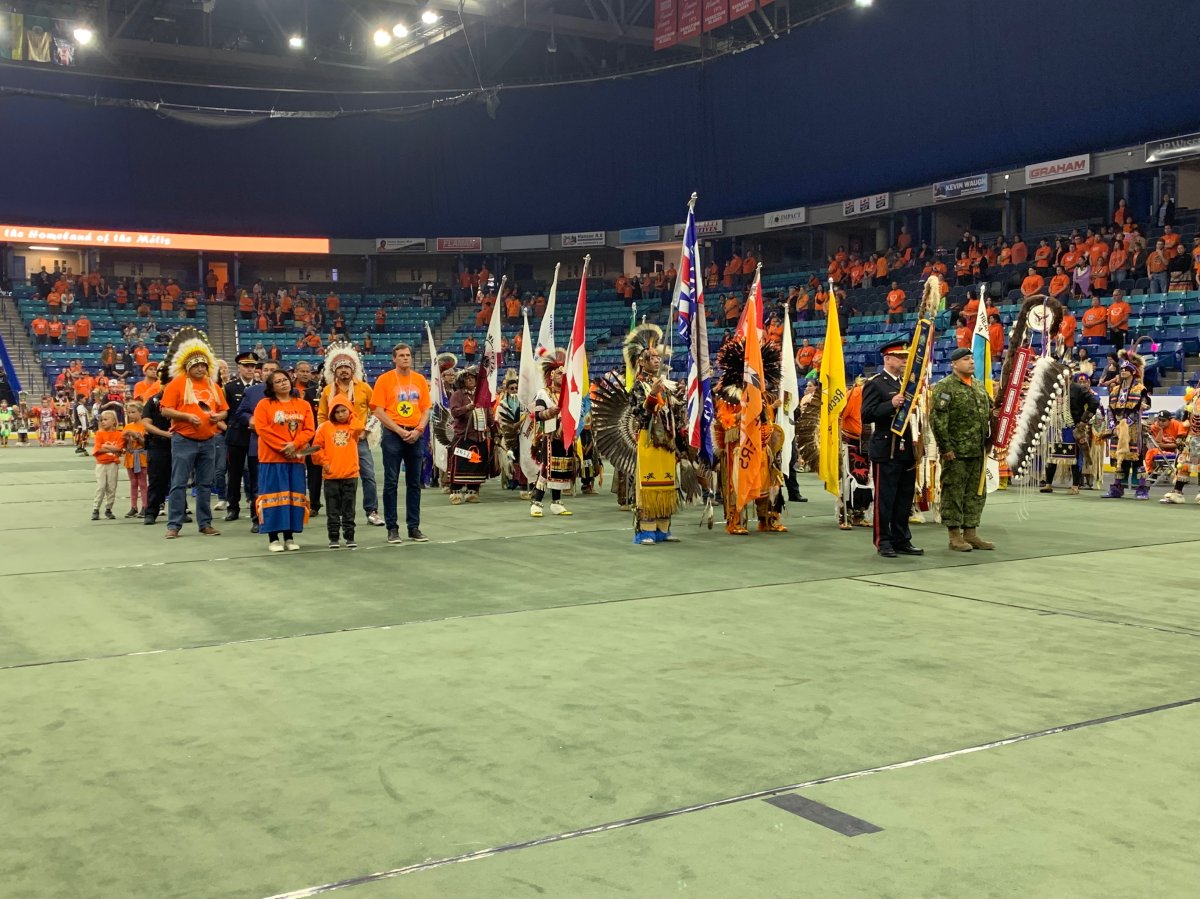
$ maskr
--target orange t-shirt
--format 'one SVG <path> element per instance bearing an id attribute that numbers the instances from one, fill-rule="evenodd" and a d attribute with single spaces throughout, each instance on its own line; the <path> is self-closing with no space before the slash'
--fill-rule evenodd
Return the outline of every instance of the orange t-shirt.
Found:
<path id="1" fill-rule="evenodd" d="M 426 378 L 412 370 L 403 375 L 393 369 L 380 376 L 374 385 L 370 402 L 372 409 L 382 409 L 387 413 L 395 424 L 401 427 L 410 428 L 418 426 L 424 414 L 430 407 L 429 387 Z"/>
<path id="2" fill-rule="evenodd" d="M 1077 319 L 1072 313 L 1066 312 L 1063 317 L 1058 334 L 1063 338 L 1065 347 L 1073 347 L 1075 344 L 1075 335 L 1077 327 Z"/>
<path id="3" fill-rule="evenodd" d="M 1180 235 L 1176 233 L 1168 234 L 1164 234 L 1162 238 L 1166 252 L 1167 258 L 1172 258 L 1176 253 L 1176 249 L 1180 242 Z"/>
<path id="4" fill-rule="evenodd" d="M 742 274 L 747 275 L 754 274 L 758 263 L 756 258 L 751 253 L 743 260 L 742 267 Z"/>
<path id="5" fill-rule="evenodd" d="M 1103 242 L 1098 240 L 1089 248 L 1088 256 L 1090 265 L 1094 267 L 1104 260 L 1108 252 L 1108 246 Z"/>
<path id="6" fill-rule="evenodd" d="M 1129 304 L 1122 300 L 1113 303 L 1108 308 L 1107 314 L 1108 322 L 1110 327 L 1118 330 L 1128 330 L 1128 321 L 1131 310 Z"/>
<path id="7" fill-rule="evenodd" d="M 1026 262 L 1028 258 L 1028 247 L 1022 240 L 1013 244 L 1010 249 L 1010 260 L 1012 264 L 1020 265 Z"/>
<path id="8" fill-rule="evenodd" d="M 283 401 L 265 398 L 256 405 L 253 414 L 254 431 L 258 439 L 258 458 L 260 463 L 293 463 L 301 460 L 285 456 L 281 450 L 290 441 L 298 450 L 310 444 L 315 432 L 314 421 L 311 405 L 305 400 L 294 396 Z"/>
<path id="9" fill-rule="evenodd" d="M 329 480 L 358 478 L 360 472 L 358 450 L 358 430 L 351 423 L 337 424 L 328 419 L 317 430 L 311 444 L 319 450 L 313 457 L 313 462 L 322 466 L 323 478 Z M 340 400 L 335 405 L 346 405 L 345 400 Z"/>
<path id="10" fill-rule="evenodd" d="M 1104 337 L 1107 332 L 1107 310 L 1104 305 L 1088 307 L 1083 316 L 1083 337 Z"/>
<path id="11" fill-rule="evenodd" d="M 474 354 L 478 348 L 478 342 L 476 338 L 470 336 L 463 340 L 463 350 L 464 354 Z"/>
<path id="12" fill-rule="evenodd" d="M 1146 269 L 1149 274 L 1161 273 L 1166 270 L 1169 256 L 1166 252 L 1161 253 L 1156 250 L 1148 255 L 1146 262 Z"/>
<path id="13" fill-rule="evenodd" d="M 144 422 L 129 422 L 124 427 L 124 434 L 133 436 L 132 440 L 127 441 L 124 460 L 126 469 L 134 469 L 135 457 L 140 460 L 142 470 L 145 470 L 148 461 L 145 446 L 145 437 L 146 433 Z"/>
<path id="14" fill-rule="evenodd" d="M 326 298 L 326 309 L 330 312 L 335 312 L 339 310 L 340 306 L 340 298 L 338 295 L 330 293 Z"/>
<path id="15" fill-rule="evenodd" d="M 39 316 L 31 322 L 31 328 L 34 334 L 38 336 L 45 336 L 48 332 L 48 326 L 49 324 L 47 320 Z"/>
<path id="16" fill-rule="evenodd" d="M 957 326 L 955 334 L 957 348 L 970 348 L 973 340 L 973 328 L 969 326 Z"/>
<path id="17" fill-rule="evenodd" d="M 1049 291 L 1051 296 L 1057 296 L 1064 293 L 1069 289 L 1070 283 L 1070 277 L 1065 274 L 1055 275 L 1051 280 Z"/>
<path id="18" fill-rule="evenodd" d="M 875 267 L 876 277 L 879 278 L 883 278 L 887 276 L 888 272 L 888 267 L 886 258 L 883 255 L 877 258 Z"/>
<path id="19" fill-rule="evenodd" d="M 962 310 L 962 314 L 967 317 L 968 321 L 972 320 L 977 314 L 979 306 L 979 301 L 977 298 L 973 298 L 965 304 Z"/>
<path id="20" fill-rule="evenodd" d="M 171 419 L 171 431 L 193 440 L 208 440 L 217 433 L 216 423 L 210 420 L 210 413 L 218 413 L 227 410 L 228 406 L 224 394 L 213 381 L 192 379 L 192 386 L 196 402 L 191 404 L 185 402 L 185 383 L 188 379 L 188 375 L 180 375 L 169 382 L 164 389 L 160 404 L 164 408 L 169 408 L 178 412 L 197 415 L 201 421 L 201 425 L 194 425 L 190 422 Z"/>
<path id="21" fill-rule="evenodd" d="M 51 321 L 48 326 L 49 333 L 51 337 L 58 337 L 62 335 L 64 328 L 62 321 Z"/>
<path id="22" fill-rule="evenodd" d="M 98 464 L 110 464 L 118 462 L 121 457 L 121 451 L 113 452 L 102 450 L 103 445 L 114 444 L 124 449 L 124 437 L 122 431 L 118 430 L 109 431 L 102 430 L 95 433 L 92 453 Z"/>
<path id="23" fill-rule="evenodd" d="M 989 335 L 988 339 L 991 347 L 991 354 L 993 359 L 1000 358 L 1004 345 L 1004 331 L 1003 326 L 999 323 L 992 323 L 989 327 L 988 331 Z"/>
<path id="24" fill-rule="evenodd" d="M 90 336 L 91 324 L 89 319 L 81 318 L 75 322 L 75 331 L 77 336 L 81 338 L 87 338 Z"/>
<path id="25" fill-rule="evenodd" d="M 1045 247 L 1039 247 L 1035 252 L 1035 267 L 1046 267 L 1053 252 L 1051 248 L 1047 246 Z"/>
<path id="26" fill-rule="evenodd" d="M 904 311 L 906 299 L 906 295 L 903 290 L 897 289 L 889 292 L 887 298 L 888 309 L 890 313 L 899 313 Z"/>
<path id="27" fill-rule="evenodd" d="M 521 306 L 521 302 L 517 297 L 513 296 L 506 301 L 505 306 L 506 313 L 508 317 L 513 318 L 520 316 Z"/>
<path id="28" fill-rule="evenodd" d="M 157 381 L 150 382 L 143 380 L 135 384 L 133 390 L 133 399 L 143 402 L 158 394 L 162 388 L 161 382 Z"/>
<path id="29" fill-rule="evenodd" d="M 134 362 L 139 366 L 145 366 L 149 360 L 149 351 L 144 345 L 134 348 L 133 355 Z"/>
<path id="30" fill-rule="evenodd" d="M 861 411 L 863 388 L 862 384 L 857 384 L 849 390 L 843 410 L 840 427 L 841 431 L 854 439 L 861 438 L 862 432 Z"/>
<path id="31" fill-rule="evenodd" d="M 811 367 L 813 359 L 816 351 L 814 347 L 810 346 L 802 346 L 797 350 L 796 357 L 796 361 L 799 366 L 805 368 Z"/>
<path id="32" fill-rule="evenodd" d="M 1123 269 L 1127 260 L 1128 254 L 1119 243 L 1112 251 L 1108 260 L 1108 267 L 1110 271 L 1114 271 Z"/>
<path id="33" fill-rule="evenodd" d="M 1059 264 L 1068 271 L 1074 268 L 1080 257 L 1080 253 L 1075 250 L 1069 250 L 1063 254 L 1059 260 Z"/>

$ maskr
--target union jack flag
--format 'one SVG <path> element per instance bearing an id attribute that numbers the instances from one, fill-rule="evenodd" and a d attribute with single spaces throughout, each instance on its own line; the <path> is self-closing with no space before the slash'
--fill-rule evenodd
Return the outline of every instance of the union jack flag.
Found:
<path id="1" fill-rule="evenodd" d="M 709 354 L 706 317 L 694 207 L 696 198 L 694 193 L 689 203 L 677 280 L 672 305 L 677 321 L 677 332 L 681 342 L 687 349 L 686 401 L 688 441 L 690 446 L 697 450 L 702 461 L 710 465 L 714 459 L 711 428 L 714 415 L 712 392 L 712 370 Z"/>

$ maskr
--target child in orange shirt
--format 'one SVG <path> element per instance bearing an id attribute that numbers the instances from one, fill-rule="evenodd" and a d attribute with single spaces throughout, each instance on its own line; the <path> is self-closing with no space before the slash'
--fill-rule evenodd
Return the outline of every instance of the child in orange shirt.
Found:
<path id="1" fill-rule="evenodd" d="M 101 413 L 99 420 L 99 428 L 94 436 L 93 456 L 96 461 L 96 482 L 97 486 L 91 520 L 96 521 L 100 519 L 100 507 L 103 500 L 105 507 L 105 518 L 111 520 L 115 519 L 112 509 L 115 499 L 120 459 L 124 449 L 124 436 L 118 426 L 118 421 L 116 412 L 109 410 Z"/>
<path id="2" fill-rule="evenodd" d="M 359 473 L 358 439 L 362 429 L 355 426 L 352 408 L 345 398 L 339 395 L 332 398 L 328 418 L 318 429 L 312 443 L 317 451 L 312 461 L 322 466 L 325 496 L 325 505 L 330 549 L 339 549 L 339 531 L 345 539 L 346 548 L 358 548 L 355 539 L 355 506 Z"/>
<path id="3" fill-rule="evenodd" d="M 125 518 L 144 517 L 148 501 L 148 458 L 145 443 L 146 432 L 144 423 L 141 421 L 143 405 L 138 401 L 133 401 L 126 404 L 126 424 L 124 428 L 124 444 L 125 448 L 124 461 L 130 485 L 131 507 Z"/>

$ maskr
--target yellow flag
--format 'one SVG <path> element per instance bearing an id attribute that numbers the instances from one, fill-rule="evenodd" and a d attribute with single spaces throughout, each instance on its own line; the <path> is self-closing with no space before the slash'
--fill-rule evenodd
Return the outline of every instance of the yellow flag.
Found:
<path id="1" fill-rule="evenodd" d="M 819 377 L 821 385 L 821 411 L 819 423 L 819 477 L 823 481 L 826 491 L 835 496 L 840 496 L 840 417 L 846 403 L 847 393 L 842 339 L 839 324 L 836 299 L 831 285 L 829 301 L 827 305 L 827 326 Z"/>

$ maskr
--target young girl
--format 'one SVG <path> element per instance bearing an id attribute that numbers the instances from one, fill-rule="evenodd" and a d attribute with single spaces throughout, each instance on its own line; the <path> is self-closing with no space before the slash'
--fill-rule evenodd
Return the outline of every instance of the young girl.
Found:
<path id="1" fill-rule="evenodd" d="M 270 552 L 295 551 L 300 548 L 293 536 L 301 532 L 309 514 L 306 468 L 300 452 L 312 439 L 315 430 L 312 408 L 306 400 L 293 396 L 293 381 L 283 369 L 271 373 L 264 399 L 256 405 L 253 415 L 253 426 L 258 439 L 258 506 L 260 530 L 268 532 Z"/>
<path id="2" fill-rule="evenodd" d="M 0 447 L 7 447 L 12 430 L 14 417 L 12 409 L 8 405 L 7 401 L 0 401 Z"/>
<path id="3" fill-rule="evenodd" d="M 119 428 L 116 414 L 111 411 L 105 411 L 100 414 L 97 430 L 95 434 L 92 454 L 96 461 L 96 482 L 97 486 L 91 520 L 99 520 L 102 500 L 105 508 L 105 517 L 110 520 L 116 519 L 112 509 L 115 500 L 120 458 L 124 451 L 124 436 Z"/>
<path id="4" fill-rule="evenodd" d="M 39 432 L 38 441 L 40 446 L 53 446 L 55 438 L 55 409 L 50 395 L 44 395 L 40 405 L 37 409 L 39 420 Z"/>
<path id="5" fill-rule="evenodd" d="M 148 460 L 145 445 L 145 424 L 141 421 L 143 405 L 136 400 L 126 404 L 126 423 L 124 429 L 125 450 L 124 461 L 130 485 L 131 507 L 125 518 L 144 517 L 148 502 Z"/>

